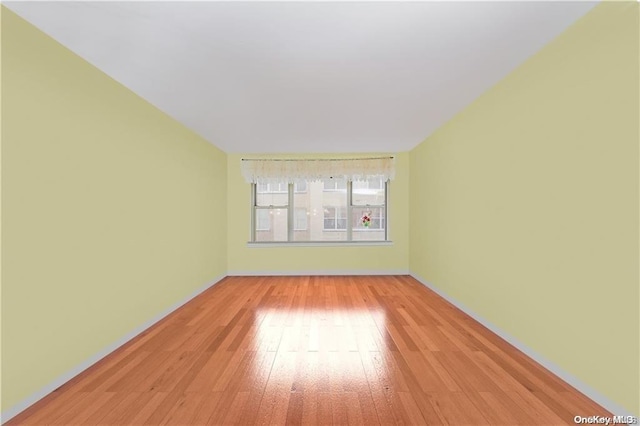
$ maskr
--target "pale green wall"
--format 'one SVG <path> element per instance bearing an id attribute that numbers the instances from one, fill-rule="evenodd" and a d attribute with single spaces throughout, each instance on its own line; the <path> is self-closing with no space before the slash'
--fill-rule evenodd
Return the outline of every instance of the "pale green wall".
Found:
<path id="1" fill-rule="evenodd" d="M 601 4 L 412 151 L 410 197 L 412 219 L 410 249 L 410 270 L 575 377 L 635 414 L 639 414 L 639 313 L 638 186 L 639 131 L 638 6 L 636 2 Z"/>
<path id="2" fill-rule="evenodd" d="M 2 328 L 2 411 L 6 410 L 106 348 L 207 283 L 226 273 L 226 155 L 4 8 L 2 15 Z"/>
<path id="3" fill-rule="evenodd" d="M 233 274 L 243 273 L 312 272 L 324 271 L 331 273 L 362 271 L 378 272 L 389 271 L 400 273 L 408 273 L 408 207 L 409 157 L 408 153 L 400 153 L 396 156 L 396 177 L 390 184 L 389 197 L 389 231 L 393 246 L 337 247 L 285 247 L 251 248 L 246 245 L 250 235 L 250 184 L 246 183 L 241 175 L 240 164 L 241 158 L 250 158 L 255 156 L 228 154 L 228 199 L 228 273 Z M 288 157 L 305 158 L 332 158 L 338 155 L 292 155 Z M 361 156 L 378 155 L 374 154 L 357 154 Z"/>

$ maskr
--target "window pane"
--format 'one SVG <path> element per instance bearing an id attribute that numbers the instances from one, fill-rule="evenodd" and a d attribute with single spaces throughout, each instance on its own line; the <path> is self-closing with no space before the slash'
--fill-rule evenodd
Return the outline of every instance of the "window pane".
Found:
<path id="1" fill-rule="evenodd" d="M 346 230 L 347 219 L 346 218 L 346 207 L 343 206 L 339 207 L 324 207 L 324 230 Z"/>
<path id="2" fill-rule="evenodd" d="M 287 209 L 263 209 L 257 208 L 256 211 L 256 232 L 255 230 L 256 241 L 287 241 L 288 234 L 287 227 Z"/>
<path id="3" fill-rule="evenodd" d="M 335 229 L 336 217 L 336 215 L 335 208 L 331 207 L 326 207 L 323 209 L 324 215 L 324 229 L 328 229 L 331 230 Z"/>
<path id="4" fill-rule="evenodd" d="M 346 190 L 347 184 L 347 180 L 342 178 L 325 178 L 323 181 L 324 186 L 324 190 L 331 191 L 338 190 Z"/>
<path id="5" fill-rule="evenodd" d="M 256 230 L 262 231 L 266 231 L 270 230 L 271 226 L 271 219 L 269 214 L 269 210 L 265 209 L 256 209 Z"/>
<path id="6" fill-rule="evenodd" d="M 256 206 L 288 206 L 288 183 L 284 182 L 276 182 L 262 183 L 258 182 L 256 189 Z"/>
<path id="7" fill-rule="evenodd" d="M 295 192 L 306 192 L 307 190 L 307 182 L 302 181 L 300 182 L 295 183 Z"/>
<path id="8" fill-rule="evenodd" d="M 382 177 L 378 178 L 370 178 L 365 181 L 354 181 L 352 184 L 352 205 L 356 206 L 377 205 L 385 205 L 385 186 Z"/>
<path id="9" fill-rule="evenodd" d="M 309 214 L 306 208 L 296 208 L 294 214 L 294 231 L 307 231 L 308 214 Z"/>
<path id="10" fill-rule="evenodd" d="M 367 181 L 369 190 L 370 189 L 381 189 L 385 186 L 384 185 L 382 177 L 375 177 L 373 178 L 369 178 Z"/>
<path id="11" fill-rule="evenodd" d="M 345 189 L 336 189 L 340 180 L 334 179 L 328 179 L 323 181 L 311 181 L 307 182 L 306 192 L 294 192 L 294 206 L 296 210 L 304 211 L 306 215 L 306 229 L 294 229 L 294 241 L 346 241 L 346 212 L 347 204 L 346 179 L 338 185 L 343 185 Z M 330 184 L 334 187 L 330 190 L 324 190 Z M 300 216 L 300 221 L 304 220 Z"/>
<path id="12" fill-rule="evenodd" d="M 354 207 L 352 211 L 352 237 L 353 241 L 376 241 L 385 240 L 385 229 L 386 223 L 384 214 L 385 209 L 382 207 L 368 209 L 358 208 Z"/>

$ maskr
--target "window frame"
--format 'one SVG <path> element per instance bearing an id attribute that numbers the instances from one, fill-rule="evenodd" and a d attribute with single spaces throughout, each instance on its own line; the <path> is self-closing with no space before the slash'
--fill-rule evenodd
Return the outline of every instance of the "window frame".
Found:
<path id="1" fill-rule="evenodd" d="M 300 192 L 295 190 L 294 183 L 288 183 L 288 201 L 287 205 L 281 205 L 257 206 L 257 189 L 259 184 L 251 183 L 251 198 L 250 202 L 251 210 L 251 224 L 249 244 L 262 245 L 337 245 L 375 245 L 391 243 L 389 236 L 389 200 L 390 184 L 389 180 L 383 182 L 384 192 L 384 205 L 377 204 L 373 205 L 365 204 L 354 205 L 352 201 L 353 182 L 347 179 L 346 186 L 346 194 L 347 198 L 346 209 L 346 229 L 325 229 L 323 217 L 323 231 L 346 231 L 347 236 L 346 240 L 326 241 L 294 241 L 295 223 L 295 217 L 294 194 Z M 354 230 L 353 223 L 353 210 L 364 208 L 380 208 L 384 209 L 384 240 L 379 240 L 363 241 L 353 240 L 352 235 Z M 288 237 L 287 241 L 256 241 L 257 212 L 258 209 L 284 209 L 287 213 L 287 233 Z M 338 207 L 335 207 L 335 222 L 337 227 L 338 213 Z M 368 230 L 358 229 L 357 232 L 367 232 Z M 325 189 L 323 184 L 323 191 L 333 191 L 330 189 Z M 372 230 L 381 231 L 380 227 Z M 309 222 L 307 222 L 307 231 L 309 228 Z"/>

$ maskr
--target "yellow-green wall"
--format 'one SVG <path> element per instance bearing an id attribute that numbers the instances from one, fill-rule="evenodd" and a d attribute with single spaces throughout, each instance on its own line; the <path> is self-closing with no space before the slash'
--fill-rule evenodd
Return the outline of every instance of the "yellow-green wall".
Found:
<path id="1" fill-rule="evenodd" d="M 116 342 L 124 336 L 226 272 L 226 155 L 75 55 L 3 7 L 2 18 L 2 412 Z"/>
<path id="2" fill-rule="evenodd" d="M 2 238 L 2 198 L 1 196 L 2 180 L 1 166 L 2 162 L 2 136 L 1 138 L 2 130 L 2 110 L 1 105 L 2 93 L 2 47 L 2 15 L 5 8 L 0 6 L 0 414 L 2 411 L 2 375 L 2 336 L 1 332 L 2 328 L 2 264 L 1 260 L 2 258 L 2 246 L 1 242 Z"/>
<path id="3" fill-rule="evenodd" d="M 397 174 L 390 191 L 390 232 L 394 245 L 375 247 L 299 247 L 249 248 L 249 188 L 240 175 L 240 154 L 227 156 L 2 7 L 2 373 L 2 412 L 106 348 L 213 279 L 228 273 L 412 271 L 609 398 L 638 414 L 639 407 L 638 226 L 638 92 L 638 4 L 600 5 L 410 153 L 397 153 Z"/>
<path id="4" fill-rule="evenodd" d="M 396 178 L 390 183 L 389 198 L 389 231 L 393 246 L 339 247 L 247 247 L 250 236 L 250 184 L 246 183 L 241 175 L 240 164 L 242 158 L 254 158 L 257 156 L 229 154 L 227 167 L 228 195 L 227 202 L 228 214 L 228 273 L 232 274 L 325 272 L 332 273 L 365 272 L 377 273 L 387 272 L 408 273 L 408 219 L 409 157 L 408 153 L 395 154 L 396 160 Z M 333 158 L 347 155 L 291 155 L 287 157 L 306 158 Z M 362 157 L 378 154 L 357 154 Z M 265 159 L 270 156 L 258 156 Z"/>
<path id="5" fill-rule="evenodd" d="M 410 270 L 607 398 L 639 415 L 639 313 L 638 185 L 639 133 L 638 3 L 601 3 L 411 152 L 410 200 L 412 220 L 410 250 Z"/>

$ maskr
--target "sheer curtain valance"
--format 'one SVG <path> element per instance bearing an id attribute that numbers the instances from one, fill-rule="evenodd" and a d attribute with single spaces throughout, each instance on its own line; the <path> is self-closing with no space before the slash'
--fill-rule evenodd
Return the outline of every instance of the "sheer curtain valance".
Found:
<path id="1" fill-rule="evenodd" d="M 276 181 L 293 183 L 300 181 L 311 181 L 332 178 L 345 178 L 352 181 L 365 180 L 370 177 L 377 176 L 383 176 L 385 180 L 395 178 L 395 157 L 376 157 L 376 158 L 314 159 L 242 159 L 241 164 L 241 169 L 244 179 L 249 183 Z"/>

